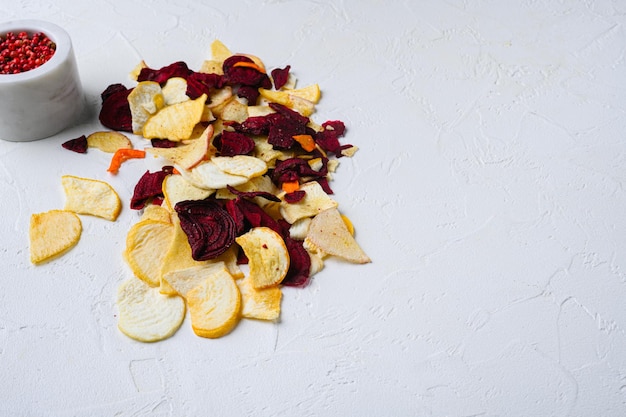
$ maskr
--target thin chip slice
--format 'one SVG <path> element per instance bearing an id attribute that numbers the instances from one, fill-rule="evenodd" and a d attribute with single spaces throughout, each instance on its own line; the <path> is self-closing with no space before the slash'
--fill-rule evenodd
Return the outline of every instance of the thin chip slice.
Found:
<path id="1" fill-rule="evenodd" d="M 241 316 L 245 318 L 264 320 L 276 320 L 280 317 L 282 293 L 281 287 L 277 286 L 261 289 L 255 289 L 250 278 L 245 278 L 237 281 L 242 299 Z"/>
<path id="2" fill-rule="evenodd" d="M 119 149 L 128 149 L 133 148 L 132 142 L 130 140 L 127 136 L 119 132 L 113 131 L 98 131 L 87 136 L 88 147 L 95 148 L 107 153 L 114 153 Z"/>
<path id="3" fill-rule="evenodd" d="M 304 116 L 310 116 L 315 110 L 315 104 L 320 100 L 320 92 L 318 84 L 315 84 L 304 88 L 295 90 L 282 90 L 278 91 L 259 88 L 260 96 L 270 102 L 278 103 L 297 111 Z"/>
<path id="4" fill-rule="evenodd" d="M 230 100 L 220 107 L 211 111 L 216 116 L 220 117 L 223 121 L 232 121 L 241 123 L 246 120 L 249 116 L 248 111 L 248 106 L 240 101 L 235 97 L 231 100 Z"/>
<path id="5" fill-rule="evenodd" d="M 198 138 L 191 139 L 184 141 L 178 146 L 170 148 L 146 148 L 146 152 L 156 156 L 162 157 L 168 160 L 172 164 L 178 165 L 186 169 L 190 169 L 197 165 L 206 158 L 209 151 L 210 143 L 213 133 L 213 126 L 209 125 Z"/>
<path id="6" fill-rule="evenodd" d="M 249 268 L 249 277 L 254 288 L 266 288 L 280 284 L 286 275 L 290 264 L 290 257 L 285 243 L 280 235 L 273 230 L 267 227 L 255 227 L 246 233 L 236 238 L 236 242 L 241 246 L 248 260 Z"/>
<path id="7" fill-rule="evenodd" d="M 350 262 L 355 263 L 362 264 L 371 262 L 371 260 L 358 244 L 348 228 L 339 211 L 335 208 L 331 208 L 323 211 L 318 214 L 312 219 L 307 236 L 304 242 L 305 246 L 316 251 L 321 251 L 326 254 L 338 257 Z"/>
<path id="8" fill-rule="evenodd" d="M 183 168 L 175 165 L 176 168 L 185 179 L 197 187 L 211 190 L 215 190 L 229 186 L 237 186 L 245 183 L 250 179 L 244 176 L 229 174 L 220 169 L 212 160 L 208 160 L 201 163 L 189 170 Z"/>
<path id="9" fill-rule="evenodd" d="M 301 200 L 296 203 L 289 203 L 285 201 L 281 202 L 280 211 L 283 217 L 291 224 L 295 223 L 296 221 L 305 217 L 311 217 L 321 212 L 330 208 L 337 207 L 338 203 L 330 197 L 326 193 L 318 182 L 312 181 L 300 186 L 300 190 L 305 191 L 305 195 Z"/>
<path id="10" fill-rule="evenodd" d="M 118 327 L 124 334 L 133 339 L 143 342 L 156 342 L 171 337 L 180 327 L 184 319 L 186 311 L 184 300 L 180 297 L 160 294 L 158 288 L 151 287 L 142 280 L 133 277 L 123 282 L 118 288 L 117 303 L 119 311 Z"/>
<path id="11" fill-rule="evenodd" d="M 174 232 L 172 223 L 168 223 L 155 220 L 143 220 L 133 225 L 127 234 L 126 243 L 126 248 L 124 254 L 126 261 L 136 277 L 144 281 L 149 285 L 153 287 L 159 287 L 161 279 L 161 269 L 163 261 L 168 251 L 172 241 Z"/>
<path id="12" fill-rule="evenodd" d="M 231 157 L 227 156 L 214 157 L 210 159 L 219 169 L 228 174 L 242 176 L 250 179 L 265 174 L 268 168 L 266 163 L 260 159 L 252 156 L 244 155 L 236 155 Z"/>
<path id="13" fill-rule="evenodd" d="M 165 104 L 166 105 L 170 105 L 178 103 L 185 101 L 190 100 L 190 97 L 186 95 L 187 87 L 187 82 L 185 78 L 179 77 L 173 77 L 168 79 L 164 86 L 162 88 L 162 92 Z"/>
<path id="14" fill-rule="evenodd" d="M 211 54 L 213 59 L 219 61 L 223 61 L 227 58 L 233 54 L 227 46 L 218 40 L 214 40 L 210 46 Z"/>
<path id="15" fill-rule="evenodd" d="M 139 221 L 148 220 L 154 220 L 167 223 L 172 223 L 171 216 L 171 212 L 167 209 L 160 205 L 153 204 L 149 204 L 144 207 L 143 212 L 141 216 Z"/>
<path id="16" fill-rule="evenodd" d="M 211 262 L 192 266 L 182 269 L 170 271 L 163 275 L 163 279 L 175 290 L 177 294 L 184 298 L 187 298 L 187 293 L 199 285 L 207 278 L 214 273 L 228 273 L 228 270 L 223 262 Z"/>
<path id="17" fill-rule="evenodd" d="M 145 124 L 149 118 L 165 106 L 165 102 L 160 84 L 154 81 L 141 81 L 132 90 L 128 96 L 128 101 L 131 113 L 132 127 L 132 132 L 141 136 Z"/>
<path id="18" fill-rule="evenodd" d="M 164 107 L 146 121 L 143 127 L 143 136 L 148 139 L 168 139 L 172 141 L 181 141 L 190 138 L 194 128 L 201 120 L 204 110 L 204 105 L 207 98 L 207 94 L 203 94 L 195 100 L 189 100 Z"/>
<path id="19" fill-rule="evenodd" d="M 92 215 L 112 221 L 116 221 L 121 209 L 121 202 L 117 193 L 108 183 L 98 180 L 68 175 L 62 176 L 62 183 L 66 197 L 65 205 L 64 209 L 70 211 L 80 214 Z"/>
<path id="20" fill-rule="evenodd" d="M 74 212 L 61 210 L 52 210 L 47 212 L 32 214 L 30 221 L 29 237 L 30 243 L 30 259 L 33 264 L 39 264 L 64 254 L 78 243 L 82 230 L 82 225 L 80 219 Z"/>
<path id="21" fill-rule="evenodd" d="M 209 190 L 197 187 L 191 183 L 181 175 L 169 175 L 164 180 L 162 186 L 164 197 L 165 205 L 170 212 L 174 211 L 176 203 L 187 200 L 201 200 L 206 198 L 213 194 L 213 190 Z"/>
<path id="22" fill-rule="evenodd" d="M 221 337 L 231 332 L 238 323 L 240 319 L 241 297 L 237 286 L 232 276 L 224 269 L 209 275 L 191 290 L 187 292 L 187 304 L 190 314 L 192 329 L 199 336 L 209 338 L 216 338 Z"/>

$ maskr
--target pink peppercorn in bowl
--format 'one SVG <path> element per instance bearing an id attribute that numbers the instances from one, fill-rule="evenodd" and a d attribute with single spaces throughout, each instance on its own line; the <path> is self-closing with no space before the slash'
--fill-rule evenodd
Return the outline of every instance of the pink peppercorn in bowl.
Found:
<path id="1" fill-rule="evenodd" d="M 0 41 L 6 48 L 17 49 L 26 42 L 43 48 L 22 48 L 27 52 L 21 56 L 14 54 L 12 58 L 1 51 L 0 72 L 0 139 L 8 141 L 23 142 L 41 139 L 55 135 L 76 122 L 84 109 L 85 101 L 71 40 L 65 30 L 52 23 L 38 20 L 21 20 L 0 23 Z M 17 73 L 7 73 L 9 66 L 4 64 L 10 59 L 12 64 L 11 68 L 19 68 Z M 33 50 L 39 55 L 35 57 Z"/>

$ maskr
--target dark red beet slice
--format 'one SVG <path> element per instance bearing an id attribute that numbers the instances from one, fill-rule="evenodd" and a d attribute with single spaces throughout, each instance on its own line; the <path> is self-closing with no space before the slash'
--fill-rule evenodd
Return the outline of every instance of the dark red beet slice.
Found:
<path id="1" fill-rule="evenodd" d="M 203 94 L 209 95 L 212 89 L 217 89 L 223 87 L 224 83 L 224 80 L 222 76 L 218 74 L 212 74 L 193 72 L 186 78 L 187 82 L 187 88 L 186 93 L 191 99 L 195 99 L 199 97 Z"/>
<path id="2" fill-rule="evenodd" d="M 213 140 L 213 144 L 217 149 L 221 157 L 222 156 L 226 156 L 245 155 L 250 153 L 254 149 L 255 143 L 251 138 L 242 133 L 229 131 L 224 131 Z"/>
<path id="3" fill-rule="evenodd" d="M 273 194 L 268 192 L 262 191 L 254 191 L 244 192 L 240 191 L 233 187 L 227 184 L 227 189 L 232 193 L 240 197 L 251 198 L 262 197 L 270 201 L 281 202 L 280 198 Z"/>
<path id="4" fill-rule="evenodd" d="M 131 209 L 138 210 L 142 209 L 149 200 L 156 198 L 163 198 L 162 189 L 162 185 L 164 178 L 172 172 L 165 168 L 162 170 L 151 173 L 147 170 L 135 186 L 133 195 L 130 204 Z"/>
<path id="5" fill-rule="evenodd" d="M 86 136 L 83 135 L 74 139 L 71 139 L 61 144 L 63 148 L 77 153 L 86 153 L 88 149 L 88 144 Z"/>
<path id="6" fill-rule="evenodd" d="M 193 259 L 199 261 L 213 259 L 223 253 L 232 245 L 235 240 L 237 227 L 235 221 L 231 216 L 227 210 L 214 200 L 210 199 L 204 200 L 191 200 L 179 202 L 174 206 L 180 220 L 180 226 L 187 236 L 192 252 Z"/>
<path id="7" fill-rule="evenodd" d="M 224 60 L 223 67 L 224 77 L 227 84 L 232 85 L 239 85 L 260 87 L 268 89 L 271 88 L 271 81 L 265 73 L 261 72 L 254 68 L 242 66 L 234 66 L 238 62 L 244 62 L 253 63 L 253 60 L 243 55 L 234 55 Z"/>
<path id="8" fill-rule="evenodd" d="M 288 65 L 282 69 L 278 68 L 271 70 L 271 76 L 273 80 L 275 89 L 278 90 L 284 86 L 288 80 L 289 77 L 290 65 Z"/>
<path id="9" fill-rule="evenodd" d="M 186 79 L 192 72 L 185 62 L 179 61 L 158 69 L 154 69 L 146 67 L 142 68 L 137 78 L 137 82 L 146 81 L 154 81 L 163 84 L 170 78 L 175 77 L 181 77 Z"/>
<path id="10" fill-rule="evenodd" d="M 296 190 L 296 191 L 289 193 L 288 193 L 284 195 L 284 199 L 287 203 L 292 204 L 296 203 L 302 200 L 306 194 L 307 193 L 303 190 Z"/>
<path id="11" fill-rule="evenodd" d="M 109 88 L 102 93 L 103 100 L 99 116 L 100 122 L 106 127 L 110 129 L 119 131 L 132 132 L 132 117 L 127 97 L 133 89 L 120 88 L 118 84 L 109 91 Z"/>

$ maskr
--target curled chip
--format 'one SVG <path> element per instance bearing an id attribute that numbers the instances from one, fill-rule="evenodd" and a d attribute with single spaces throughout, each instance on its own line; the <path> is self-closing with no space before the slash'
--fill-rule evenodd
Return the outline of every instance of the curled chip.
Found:
<path id="1" fill-rule="evenodd" d="M 255 289 L 250 278 L 246 278 L 237 281 L 242 299 L 241 316 L 245 318 L 265 320 L 275 320 L 279 318 L 281 309 L 282 290 L 279 286 L 275 286 L 261 289 Z"/>
<path id="2" fill-rule="evenodd" d="M 227 173 L 220 169 L 212 160 L 208 160 L 201 163 L 189 170 L 183 168 L 175 165 L 176 167 L 184 178 L 197 187 L 211 190 L 215 190 L 228 187 L 228 185 L 235 186 L 243 184 L 247 182 L 250 178 L 240 175 L 235 175 Z"/>
<path id="3" fill-rule="evenodd" d="M 146 121 L 164 107 L 165 102 L 161 87 L 159 83 L 154 81 L 143 81 L 138 83 L 128 96 L 128 101 L 131 113 L 132 125 L 132 132 L 141 136 Z"/>
<path id="4" fill-rule="evenodd" d="M 30 246 L 30 258 L 32 263 L 39 264 L 63 254 L 76 245 L 79 241 L 82 230 L 82 225 L 80 219 L 74 212 L 61 210 L 52 210 L 47 212 L 34 214 L 31 215 L 29 234 Z"/>
<path id="5" fill-rule="evenodd" d="M 213 135 L 213 125 L 208 125 L 199 137 L 182 141 L 180 145 L 169 148 L 147 148 L 145 152 L 168 159 L 172 164 L 180 166 L 185 169 L 190 169 L 197 165 L 205 159 L 208 153 L 211 139 Z"/>
<path id="6" fill-rule="evenodd" d="M 194 127 L 200 122 L 204 111 L 204 105 L 208 96 L 204 94 L 194 100 L 189 100 L 164 107 L 146 121 L 143 127 L 143 136 L 148 139 L 168 139 L 172 141 L 179 141 L 191 138 Z"/>
<path id="7" fill-rule="evenodd" d="M 226 335 L 236 326 L 240 319 L 241 297 L 234 279 L 225 269 L 219 269 L 209 274 L 196 286 L 187 293 L 186 301 L 190 314 L 192 329 L 199 336 L 209 338 L 216 338 Z"/>
<path id="8" fill-rule="evenodd" d="M 307 250 L 339 257 L 350 262 L 362 264 L 371 262 L 371 260 L 357 243 L 341 215 L 336 208 L 331 208 L 323 211 L 316 215 L 312 220 L 304 244 Z"/>
<path id="9" fill-rule="evenodd" d="M 176 203 L 187 200 L 202 200 L 213 194 L 213 191 L 197 187 L 184 178 L 182 175 L 168 175 L 163 181 L 162 188 L 164 197 L 165 205 L 170 211 L 174 211 Z"/>
<path id="10" fill-rule="evenodd" d="M 120 132 L 112 131 L 98 131 L 87 136 L 87 141 L 88 147 L 100 149 L 101 151 L 109 153 L 114 153 L 119 149 L 133 148 L 132 143 L 128 137 Z"/>
<path id="11" fill-rule="evenodd" d="M 311 217 L 327 209 L 337 207 L 339 203 L 329 197 L 318 182 L 312 181 L 302 185 L 300 188 L 301 191 L 305 191 L 305 196 L 296 203 L 289 203 L 285 201 L 281 202 L 280 211 L 283 217 L 291 224 L 295 223 L 296 221 L 305 217 Z"/>
<path id="12" fill-rule="evenodd" d="M 168 79 L 162 90 L 163 98 L 164 96 L 165 105 L 170 105 L 186 101 L 190 99 L 186 94 L 187 88 L 187 82 L 185 78 L 179 77 L 173 77 Z"/>
<path id="13" fill-rule="evenodd" d="M 280 284 L 285 277 L 289 269 L 290 263 L 290 259 L 288 251 L 284 241 L 278 233 L 268 227 L 255 227 L 246 233 L 236 238 L 236 242 L 241 246 L 248 260 L 249 266 L 249 277 L 254 288 L 266 288 Z"/>
<path id="14" fill-rule="evenodd" d="M 108 183 L 94 179 L 84 178 L 68 175 L 62 176 L 62 184 L 66 195 L 65 210 L 72 211 L 79 214 L 85 214 L 100 217 L 112 221 L 116 220 L 121 210 L 121 202 L 117 193 Z"/>
<path id="15" fill-rule="evenodd" d="M 173 224 L 155 220 L 142 220 L 132 226 L 127 235 L 126 242 L 126 248 L 124 254 L 126 261 L 135 275 L 152 287 L 159 287 L 161 279 L 161 269 L 163 260 L 169 249 L 173 236 Z"/>
<path id="16" fill-rule="evenodd" d="M 117 303 L 119 311 L 118 328 L 129 337 L 142 342 L 153 342 L 165 339 L 173 335 L 180 327 L 184 319 L 186 310 L 184 301 L 181 297 L 161 294 L 158 289 L 150 286 L 140 279 L 133 277 L 123 282 L 118 288 Z"/>

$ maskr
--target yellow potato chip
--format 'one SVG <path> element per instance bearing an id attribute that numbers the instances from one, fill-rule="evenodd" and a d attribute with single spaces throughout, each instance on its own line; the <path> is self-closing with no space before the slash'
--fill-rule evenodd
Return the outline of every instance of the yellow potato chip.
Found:
<path id="1" fill-rule="evenodd" d="M 281 307 L 282 291 L 279 286 L 275 286 L 267 288 L 259 289 L 254 288 L 252 281 L 248 278 L 237 281 L 241 295 L 242 303 L 241 312 L 241 316 L 245 318 L 265 320 L 277 320 L 280 316 Z"/>
<path id="2" fill-rule="evenodd" d="M 216 338 L 221 337 L 231 332 L 240 320 L 241 297 L 236 283 L 232 276 L 224 269 L 209 275 L 191 290 L 187 292 L 187 304 L 190 314 L 192 329 L 199 336 L 209 338 Z"/>
<path id="3" fill-rule="evenodd" d="M 164 180 L 162 186 L 164 197 L 164 202 L 169 211 L 173 211 L 177 202 L 188 200 L 201 200 L 206 198 L 213 194 L 214 190 L 209 190 L 197 187 L 184 178 L 182 175 L 169 175 Z"/>
<path id="4" fill-rule="evenodd" d="M 144 207 L 143 212 L 141 216 L 139 221 L 148 220 L 154 220 L 167 223 L 172 223 L 171 214 L 169 210 L 160 205 L 153 204 L 149 204 Z"/>
<path id="5" fill-rule="evenodd" d="M 290 264 L 290 257 L 285 243 L 280 235 L 273 230 L 267 227 L 255 227 L 246 233 L 236 238 L 236 242 L 241 246 L 248 259 L 249 269 L 249 277 L 254 288 L 265 288 L 280 284 L 286 275 Z"/>
<path id="6" fill-rule="evenodd" d="M 164 99 L 165 105 L 170 105 L 178 103 L 185 101 L 190 100 L 186 93 L 187 89 L 187 82 L 185 78 L 179 77 L 172 77 L 167 80 L 165 84 L 162 88 L 162 94 Z"/>
<path id="7" fill-rule="evenodd" d="M 307 236 L 304 242 L 305 248 L 318 252 L 341 258 L 350 262 L 362 264 L 372 262 L 356 241 L 350 232 L 339 211 L 335 208 L 330 208 L 319 213 L 312 219 Z"/>
<path id="8" fill-rule="evenodd" d="M 305 197 L 296 203 L 281 202 L 280 209 L 281 215 L 291 224 L 304 217 L 311 217 L 329 208 L 337 207 L 338 203 L 334 200 L 324 191 L 319 183 L 315 181 L 312 181 L 301 185 L 300 189 L 306 192 Z"/>
<path id="9" fill-rule="evenodd" d="M 131 113 L 132 127 L 133 133 L 141 135 L 145 124 L 150 117 L 155 114 L 164 107 L 165 103 L 160 84 L 153 81 L 142 81 L 135 86 L 128 96 L 128 101 Z"/>
<path id="10" fill-rule="evenodd" d="M 62 183 L 66 197 L 65 205 L 64 209 L 80 214 L 92 215 L 112 221 L 116 220 L 121 210 L 121 202 L 117 193 L 108 183 L 98 180 L 67 175 L 62 176 Z"/>
<path id="11" fill-rule="evenodd" d="M 31 214 L 29 233 L 30 247 L 30 259 L 33 264 L 39 264 L 64 254 L 78 243 L 82 230 L 82 225 L 80 219 L 74 212 L 61 210 L 52 210 L 47 212 Z"/>
<path id="12" fill-rule="evenodd" d="M 123 282 L 119 285 L 116 302 L 119 311 L 118 320 L 118 327 L 122 333 L 133 339 L 143 342 L 156 342 L 171 337 L 180 327 L 185 318 L 186 309 L 184 300 L 180 297 L 160 294 L 158 288 L 151 287 L 142 280 L 133 277 Z"/>
<path id="13" fill-rule="evenodd" d="M 154 220 L 142 220 L 132 226 L 127 235 L 124 256 L 130 268 L 137 277 L 153 287 L 159 287 L 161 280 L 161 270 L 164 259 L 172 242 L 174 230 L 173 224 Z"/>
<path id="14" fill-rule="evenodd" d="M 209 125 L 204 130 L 200 137 L 183 141 L 179 146 L 168 148 L 145 148 L 146 152 L 169 160 L 172 164 L 180 166 L 185 169 L 190 169 L 197 165 L 207 157 L 209 150 L 211 140 L 213 136 L 213 126 Z"/>
<path id="15" fill-rule="evenodd" d="M 132 142 L 130 140 L 127 136 L 119 132 L 113 131 L 98 131 L 87 136 L 88 147 L 100 149 L 101 151 L 109 153 L 114 153 L 119 149 L 129 149 L 133 148 Z"/>
<path id="16" fill-rule="evenodd" d="M 194 128 L 200 121 L 204 111 L 204 105 L 208 96 L 204 94 L 194 100 L 189 100 L 164 107 L 155 114 L 148 118 L 143 127 L 143 136 L 148 139 L 168 139 L 172 141 L 180 141 L 191 138 Z"/>

